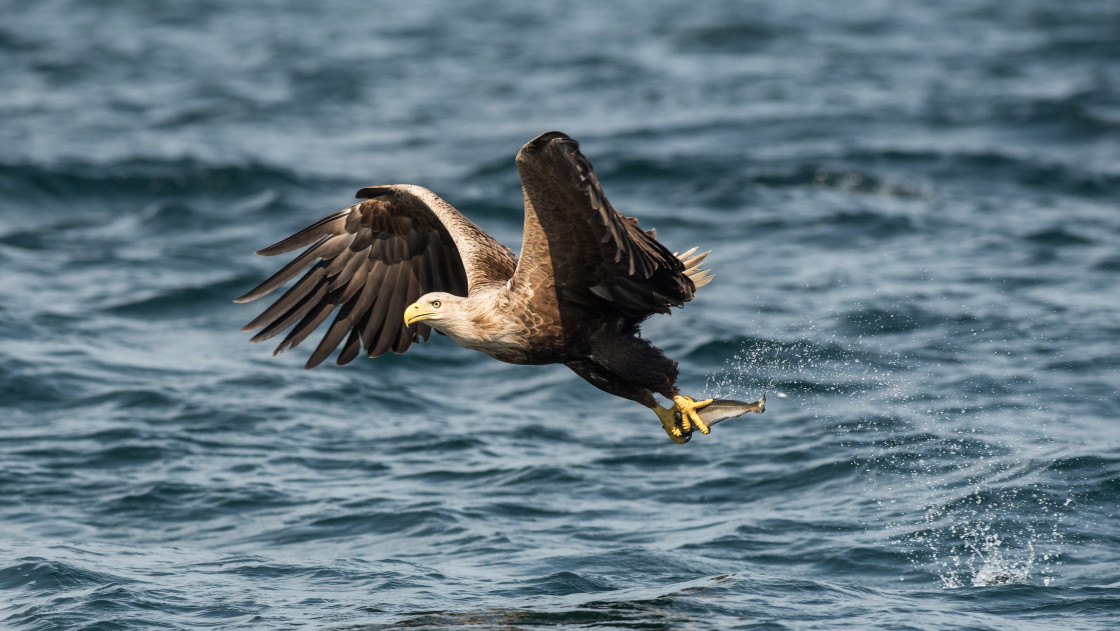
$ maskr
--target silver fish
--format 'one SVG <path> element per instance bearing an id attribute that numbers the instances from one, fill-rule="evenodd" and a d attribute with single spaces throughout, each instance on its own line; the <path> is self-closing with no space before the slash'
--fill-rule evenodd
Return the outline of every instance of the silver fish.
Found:
<path id="1" fill-rule="evenodd" d="M 765 392 L 762 397 L 756 401 L 750 403 L 732 400 L 715 399 L 712 403 L 697 411 L 699 416 L 709 427 L 728 419 L 738 417 L 750 412 L 761 413 L 765 412 L 766 396 Z M 689 431 L 682 433 L 688 441 L 694 431 L 691 427 Z M 675 416 L 678 426 L 680 426 L 680 415 L 678 412 Z"/>

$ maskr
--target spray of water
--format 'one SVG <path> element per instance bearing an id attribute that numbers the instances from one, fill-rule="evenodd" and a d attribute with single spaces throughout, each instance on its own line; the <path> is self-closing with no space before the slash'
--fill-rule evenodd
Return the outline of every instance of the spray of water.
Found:
<path id="1" fill-rule="evenodd" d="M 762 390 L 787 399 L 787 404 L 770 408 L 779 414 L 792 403 L 834 429 L 840 446 L 850 451 L 869 493 L 877 497 L 878 514 L 866 518 L 865 524 L 880 533 L 880 542 L 903 549 L 917 575 L 936 579 L 945 588 L 979 587 L 1018 583 L 1050 585 L 1056 577 L 1064 544 L 1063 525 L 1073 500 L 1051 490 L 1054 472 L 1047 471 L 1047 439 L 998 421 L 1009 412 L 992 405 L 961 405 L 946 377 L 910 367 L 928 365 L 885 349 L 878 338 L 833 336 L 806 326 L 815 338 L 783 341 L 747 339 L 722 370 L 707 378 L 707 396 L 738 398 L 757 396 Z M 972 398 L 990 403 L 999 396 L 976 387 Z"/>
<path id="2" fill-rule="evenodd" d="M 1052 584 L 1061 564 L 1061 552 L 1065 544 L 1062 526 L 1074 500 L 1050 491 L 1050 483 L 1037 480 L 1042 458 L 1025 458 L 1014 455 L 1019 448 L 998 437 L 932 439 L 926 448 L 932 455 L 906 464 L 890 463 L 895 446 L 888 446 L 879 456 L 880 464 L 892 464 L 904 477 L 901 485 L 890 489 L 890 497 L 925 507 L 916 521 L 912 515 L 886 511 L 883 520 L 891 541 L 907 550 L 912 565 L 918 572 L 932 572 L 945 588 L 982 587 L 1009 584 Z"/>

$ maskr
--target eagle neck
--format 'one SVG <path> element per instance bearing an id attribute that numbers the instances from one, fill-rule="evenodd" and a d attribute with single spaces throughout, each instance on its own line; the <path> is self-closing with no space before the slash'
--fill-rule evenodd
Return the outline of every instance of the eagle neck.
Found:
<path id="1" fill-rule="evenodd" d="M 459 309 L 461 317 L 454 327 L 440 329 L 459 345 L 490 354 L 494 351 L 508 348 L 524 340 L 516 320 L 507 317 L 510 299 L 510 290 L 502 283 L 488 283 L 479 287 L 460 302 Z"/>

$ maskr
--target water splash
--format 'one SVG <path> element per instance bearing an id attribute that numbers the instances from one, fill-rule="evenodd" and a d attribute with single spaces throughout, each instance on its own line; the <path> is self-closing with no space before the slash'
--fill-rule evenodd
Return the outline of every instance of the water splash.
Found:
<path id="1" fill-rule="evenodd" d="M 839 445 L 850 452 L 879 513 L 867 516 L 864 523 L 875 528 L 884 545 L 902 548 L 916 574 L 934 579 L 947 589 L 1015 584 L 1051 585 L 1057 576 L 1065 543 L 1063 526 L 1073 500 L 1050 490 L 1059 487 L 1047 465 L 1053 461 L 1049 439 L 1041 432 L 1049 418 L 1029 419 L 1039 411 L 1000 403 L 1000 394 L 981 384 L 964 396 L 953 372 L 916 374 L 901 353 L 884 349 L 882 339 L 871 335 L 854 337 L 827 335 L 823 342 L 805 339 L 788 342 L 754 339 L 745 341 L 722 370 L 707 378 L 707 391 L 716 397 L 750 396 L 760 390 L 790 395 L 788 400 L 835 430 Z"/>
<path id="2" fill-rule="evenodd" d="M 980 587 L 1014 584 L 1038 584 L 1049 586 L 1057 576 L 1065 543 L 1063 525 L 1072 503 L 1071 498 L 1060 501 L 1042 489 L 1040 484 L 995 489 L 990 476 L 982 476 L 966 496 L 948 504 L 928 507 L 917 530 L 912 525 L 901 521 L 888 526 L 888 530 L 902 531 L 892 537 L 892 542 L 907 549 L 911 564 L 917 571 L 932 573 L 945 588 Z M 927 487 L 924 497 L 930 500 L 941 495 L 938 490 Z"/>
<path id="3" fill-rule="evenodd" d="M 764 391 L 773 393 L 779 398 L 789 398 L 797 402 L 806 402 L 816 396 L 840 395 L 855 399 L 866 395 L 871 391 L 894 387 L 894 375 L 904 366 L 896 353 L 870 352 L 865 348 L 863 336 L 849 342 L 834 333 L 820 342 L 805 338 L 789 341 L 750 339 L 743 342 L 739 350 L 726 361 L 723 369 L 707 377 L 705 395 L 718 398 L 753 397 Z"/>
<path id="4" fill-rule="evenodd" d="M 967 586 L 980 587 L 1028 583 L 1037 560 L 1033 538 L 1025 541 L 1027 555 L 1021 554 L 1019 549 L 1007 547 L 1004 538 L 993 530 L 990 523 L 967 523 L 962 526 L 955 526 L 950 529 L 952 535 L 958 536 L 968 551 L 967 555 L 953 554 L 946 559 L 939 559 L 939 576 L 945 588 L 954 589 Z M 1048 585 L 1052 579 L 1048 572 L 1042 579 L 1044 585 Z M 935 549 L 931 551 L 936 554 L 939 550 Z"/>

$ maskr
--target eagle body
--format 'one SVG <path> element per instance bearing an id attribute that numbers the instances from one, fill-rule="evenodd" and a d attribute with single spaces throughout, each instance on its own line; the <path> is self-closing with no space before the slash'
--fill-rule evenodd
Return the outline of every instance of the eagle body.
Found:
<path id="1" fill-rule="evenodd" d="M 610 205 L 591 166 L 573 139 L 560 132 L 547 132 L 528 142 L 515 157 L 523 188 L 525 215 L 522 249 L 519 258 L 430 190 L 414 185 L 373 186 L 358 191 L 360 201 L 257 253 L 267 257 L 304 248 L 302 253 L 237 302 L 250 302 L 269 294 L 302 273 L 302 277 L 244 330 L 260 330 L 251 340 L 258 343 L 288 330 L 275 353 L 297 346 L 334 313 L 334 318 L 305 366 L 314 368 L 339 347 L 338 365 L 350 362 L 364 349 L 370 357 L 403 352 L 412 344 L 427 340 L 433 328 L 462 346 L 512 364 L 564 364 L 597 388 L 655 409 L 671 438 L 685 442 L 689 419 L 706 433 L 706 428 L 691 408 L 705 405 L 680 396 L 676 387 L 678 365 L 640 335 L 640 324 L 649 316 L 686 303 L 712 276 L 697 267 L 707 253 L 693 255 L 695 248 L 678 257 L 656 240 L 654 232 L 641 230 L 636 219 L 623 216 Z M 685 433 L 669 426 L 675 412 L 682 413 Z M 672 411 L 658 405 L 655 393 L 675 401 Z"/>

